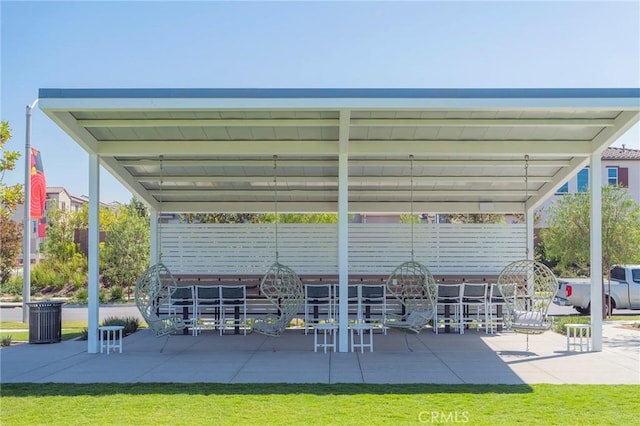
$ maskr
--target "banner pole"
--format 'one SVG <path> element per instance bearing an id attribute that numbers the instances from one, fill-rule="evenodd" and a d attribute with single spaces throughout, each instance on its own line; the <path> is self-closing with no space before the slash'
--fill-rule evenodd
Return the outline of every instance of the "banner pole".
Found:
<path id="1" fill-rule="evenodd" d="M 30 217 L 31 197 L 31 123 L 32 109 L 37 105 L 38 98 L 32 104 L 26 106 L 26 121 L 25 144 L 25 173 L 24 196 L 23 244 L 23 281 L 22 314 L 22 323 L 28 322 L 28 304 L 30 301 L 30 272 L 31 250 L 31 222 Z"/>

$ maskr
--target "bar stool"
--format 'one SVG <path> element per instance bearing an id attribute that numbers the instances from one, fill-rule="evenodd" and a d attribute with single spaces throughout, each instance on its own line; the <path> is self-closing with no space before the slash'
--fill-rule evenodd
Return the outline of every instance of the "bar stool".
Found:
<path id="1" fill-rule="evenodd" d="M 114 326 L 102 326 L 98 327 L 99 333 L 100 352 L 103 353 L 105 347 L 108 355 L 112 349 L 114 352 L 117 348 L 121 354 L 122 352 L 122 335 L 124 326 L 112 325 Z"/>
<path id="2" fill-rule="evenodd" d="M 579 349 L 581 353 L 586 346 L 586 351 L 590 351 L 590 343 L 591 329 L 589 324 L 566 324 L 567 340 L 567 351 Z"/>
<path id="3" fill-rule="evenodd" d="M 373 329 L 374 325 L 370 323 L 356 323 L 349 326 L 350 331 L 351 343 L 351 352 L 355 352 L 355 349 L 360 348 L 362 354 L 365 348 L 369 348 L 371 353 L 373 350 Z M 367 343 L 364 335 L 369 334 L 369 339 Z"/>
<path id="4" fill-rule="evenodd" d="M 318 348 L 323 348 L 325 354 L 327 352 L 327 348 L 333 348 L 333 352 L 336 352 L 336 342 L 337 338 L 338 324 L 334 323 L 319 323 L 313 325 L 314 335 L 314 352 L 317 352 Z M 322 331 L 323 337 L 322 343 L 318 343 L 318 335 L 319 331 Z"/>

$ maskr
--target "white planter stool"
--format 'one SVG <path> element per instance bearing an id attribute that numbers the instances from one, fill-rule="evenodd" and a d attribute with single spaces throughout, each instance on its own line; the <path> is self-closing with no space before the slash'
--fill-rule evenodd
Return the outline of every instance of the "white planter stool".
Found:
<path id="1" fill-rule="evenodd" d="M 337 337 L 338 325 L 333 323 L 322 323 L 313 325 L 314 333 L 314 352 L 317 352 L 318 348 L 323 348 L 325 354 L 328 348 L 333 348 L 333 352 L 336 352 L 336 345 Z M 323 339 L 322 343 L 318 343 L 318 333 L 321 331 L 323 335 Z"/>
<path id="2" fill-rule="evenodd" d="M 358 347 L 361 351 L 362 354 L 365 348 L 369 348 L 371 353 L 373 350 L 373 324 L 367 323 L 360 323 L 354 324 L 349 327 L 350 331 L 351 343 L 351 352 L 354 352 Z M 369 337 L 368 342 L 366 341 L 365 337 L 368 333 Z"/>
<path id="3" fill-rule="evenodd" d="M 579 349 L 581 353 L 585 347 L 588 352 L 590 349 L 590 345 L 591 329 L 589 324 L 566 324 L 567 351 L 573 350 L 577 350 Z"/>
<path id="4" fill-rule="evenodd" d="M 114 352 L 117 348 L 121 354 L 122 352 L 122 335 L 124 326 L 98 326 L 99 333 L 100 351 L 102 354 L 105 348 L 108 355 L 112 349 Z"/>

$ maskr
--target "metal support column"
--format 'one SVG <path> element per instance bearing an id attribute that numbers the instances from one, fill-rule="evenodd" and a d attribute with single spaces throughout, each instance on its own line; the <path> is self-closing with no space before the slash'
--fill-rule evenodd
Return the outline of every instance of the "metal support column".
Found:
<path id="1" fill-rule="evenodd" d="M 92 153 L 89 156 L 89 219 L 88 242 L 88 353 L 98 353 L 99 347 L 98 337 L 99 315 L 99 166 L 99 155 Z"/>
<path id="2" fill-rule="evenodd" d="M 348 256 L 348 148 L 350 115 L 350 111 L 340 111 L 339 145 L 338 168 L 338 250 L 339 296 L 339 352 L 348 352 L 348 275 L 349 271 Z"/>
<path id="3" fill-rule="evenodd" d="M 592 347 L 593 351 L 602 351 L 602 314 L 603 310 L 602 289 L 602 281 L 603 277 L 602 264 L 602 183 L 601 151 L 598 151 L 591 154 L 590 175 L 591 196 L 590 253 L 591 275 L 591 313 L 592 339 Z"/>

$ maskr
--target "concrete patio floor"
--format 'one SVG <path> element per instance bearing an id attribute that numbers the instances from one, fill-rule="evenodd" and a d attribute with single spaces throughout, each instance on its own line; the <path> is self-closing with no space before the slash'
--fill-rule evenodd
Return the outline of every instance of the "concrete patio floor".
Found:
<path id="1" fill-rule="evenodd" d="M 124 338 L 124 353 L 88 354 L 86 341 L 67 341 L 55 344 L 21 344 L 0 349 L 0 381 L 4 383 L 27 382 L 44 383 L 143 382 L 280 383 L 356 383 L 527 384 L 543 383 L 560 384 L 640 384 L 640 331 L 621 328 L 618 324 L 606 323 L 604 327 L 603 352 L 566 352 L 566 337 L 550 331 L 538 336 L 531 336 L 527 353 L 525 336 L 508 333 L 489 335 L 472 330 L 463 335 L 453 334 L 433 334 L 428 328 L 418 335 L 392 330 L 386 335 L 374 334 L 374 353 L 313 353 L 313 335 L 305 336 L 301 330 L 289 330 L 281 338 L 271 338 L 256 334 L 219 336 L 217 332 L 203 332 L 200 336 L 180 335 L 156 338 L 146 329 Z"/>

